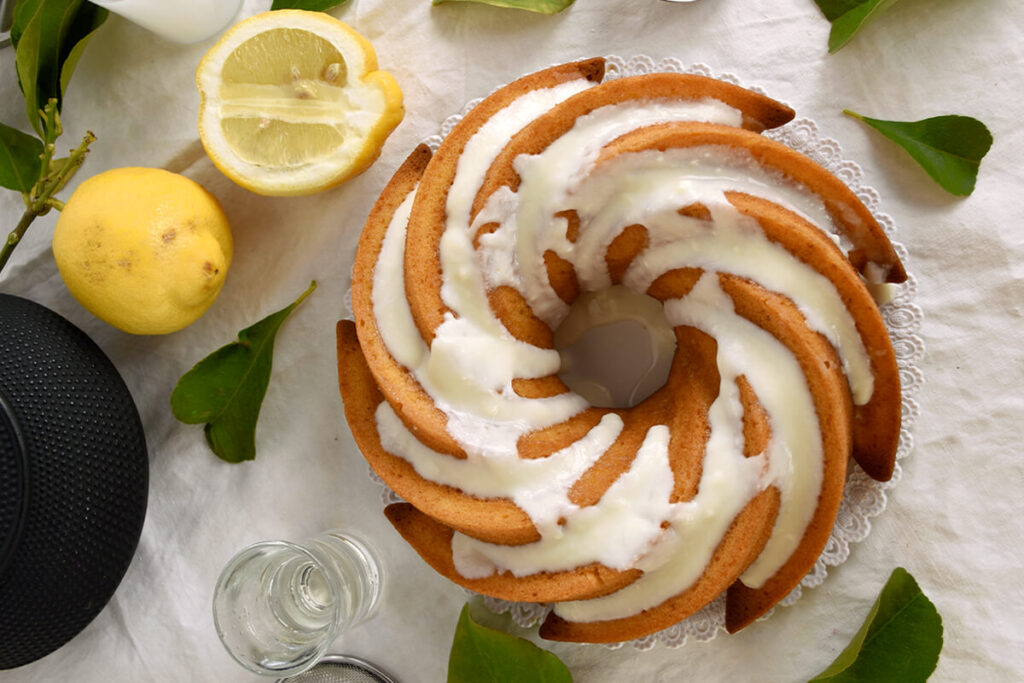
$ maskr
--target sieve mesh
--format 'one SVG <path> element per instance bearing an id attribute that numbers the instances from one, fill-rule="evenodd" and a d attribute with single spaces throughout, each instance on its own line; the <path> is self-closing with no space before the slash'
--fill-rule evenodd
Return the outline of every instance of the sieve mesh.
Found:
<path id="1" fill-rule="evenodd" d="M 398 683 L 395 679 L 374 665 L 359 658 L 341 655 L 329 655 L 311 669 L 299 675 L 283 679 L 282 682 L 293 683 Z"/>

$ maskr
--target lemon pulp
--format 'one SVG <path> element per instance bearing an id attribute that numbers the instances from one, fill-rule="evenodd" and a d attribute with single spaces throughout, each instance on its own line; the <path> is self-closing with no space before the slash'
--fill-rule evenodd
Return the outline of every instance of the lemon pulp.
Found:
<path id="1" fill-rule="evenodd" d="M 343 89 L 347 71 L 343 55 L 326 40 L 306 30 L 282 28 L 266 31 L 245 41 L 226 59 L 222 72 L 220 96 L 223 103 L 221 124 L 225 139 L 240 157 L 249 163 L 273 166 L 297 166 L 326 158 L 345 141 L 345 121 L 337 121 L 337 111 L 350 107 Z M 292 56 L 287 62 L 274 56 L 285 53 Z"/>

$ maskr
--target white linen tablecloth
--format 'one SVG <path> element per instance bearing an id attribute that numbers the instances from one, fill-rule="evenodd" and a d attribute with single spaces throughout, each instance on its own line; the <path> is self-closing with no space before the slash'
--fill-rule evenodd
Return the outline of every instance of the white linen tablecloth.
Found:
<path id="1" fill-rule="evenodd" d="M 917 277 L 926 349 L 914 449 L 870 536 L 817 588 L 737 635 L 648 650 L 542 643 L 564 659 L 578 683 L 630 681 L 801 681 L 819 672 L 846 646 L 894 565 L 912 572 L 943 617 L 945 640 L 935 681 L 1024 681 L 1024 611 L 1021 491 L 1024 486 L 1024 353 L 1021 348 L 1024 284 L 1023 137 L 1019 123 L 1024 107 L 1024 4 L 1013 0 L 900 1 L 835 55 L 827 55 L 828 23 L 811 0 L 704 0 L 688 5 L 645 0 L 582 0 L 554 17 L 461 2 L 432 7 L 428 0 L 352 0 L 332 12 L 368 37 L 404 91 L 407 115 L 369 171 L 336 190 L 305 198 L 264 198 L 243 190 L 224 178 L 195 146 L 198 97 L 193 84 L 194 67 L 213 40 L 187 47 L 166 42 L 113 15 L 86 51 L 66 97 L 62 148 L 74 146 L 87 128 L 98 136 L 88 160 L 62 198 L 88 176 L 120 165 L 171 166 L 203 184 L 220 199 L 233 225 L 237 252 L 221 297 L 201 320 L 178 334 L 141 338 L 118 332 L 82 310 L 62 285 L 49 248 L 55 214 L 36 221 L 0 282 L 0 290 L 44 303 L 82 327 L 111 357 L 134 395 L 147 433 L 151 471 L 149 507 L 139 549 L 112 602 L 83 632 L 53 655 L 0 675 L 1 681 L 255 681 L 227 656 L 214 633 L 210 605 L 213 584 L 224 563 L 242 546 L 263 539 L 300 539 L 332 526 L 350 529 L 372 539 L 384 555 L 389 579 L 380 614 L 331 648 L 373 660 L 406 683 L 444 681 L 453 628 L 466 594 L 428 569 L 380 515 L 379 492 L 346 429 L 336 383 L 334 322 L 345 314 L 353 251 L 363 221 L 385 181 L 413 146 L 465 103 L 524 73 L 563 61 L 604 54 L 673 57 L 736 76 L 790 105 L 843 145 L 845 158 L 858 162 L 909 250 L 908 269 Z M 313 278 L 321 285 L 278 336 L 273 375 L 257 431 L 257 460 L 240 466 L 223 463 L 207 450 L 200 428 L 181 425 L 171 416 L 167 399 L 179 375 L 242 328 L 293 300 Z M 936 186 L 901 149 L 840 112 L 845 108 L 885 119 L 912 120 L 953 112 L 986 122 L 996 137 L 972 197 L 955 199 Z M 0 51 L 0 120 L 27 130 L 10 48 Z M 11 229 L 22 212 L 21 197 L 4 191 L 0 196 L 0 233 Z M 246 0 L 243 16 L 267 9 L 270 0 Z M 507 617 L 483 615 L 489 623 L 520 633 Z"/>

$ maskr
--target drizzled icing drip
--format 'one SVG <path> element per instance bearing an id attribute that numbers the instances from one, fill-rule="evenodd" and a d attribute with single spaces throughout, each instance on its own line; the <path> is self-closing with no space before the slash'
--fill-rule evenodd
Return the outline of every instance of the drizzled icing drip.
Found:
<path id="1" fill-rule="evenodd" d="M 401 454 L 424 478 L 471 492 L 481 497 L 510 498 L 529 515 L 544 536 L 561 536 L 558 520 L 580 509 L 569 501 L 568 492 L 572 485 L 618 437 L 622 428 L 621 418 L 613 414 L 606 415 L 583 439 L 545 458 L 521 460 L 514 456 L 509 457 L 472 455 L 465 460 L 455 460 L 447 455 L 435 452 L 422 444 L 405 427 L 386 401 L 378 406 L 376 417 L 383 447 L 389 452 Z"/>

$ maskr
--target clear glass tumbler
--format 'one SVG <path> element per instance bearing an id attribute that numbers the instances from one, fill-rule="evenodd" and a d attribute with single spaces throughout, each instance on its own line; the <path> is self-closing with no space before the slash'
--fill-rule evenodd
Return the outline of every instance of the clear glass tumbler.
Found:
<path id="1" fill-rule="evenodd" d="M 382 573 L 375 551 L 363 541 L 346 533 L 332 530 L 300 543 L 270 541 L 258 543 L 242 550 L 224 568 L 214 590 L 213 613 L 216 630 L 226 649 L 242 666 L 258 674 L 279 677 L 296 675 L 316 664 L 339 635 L 372 616 L 380 598 Z"/>

